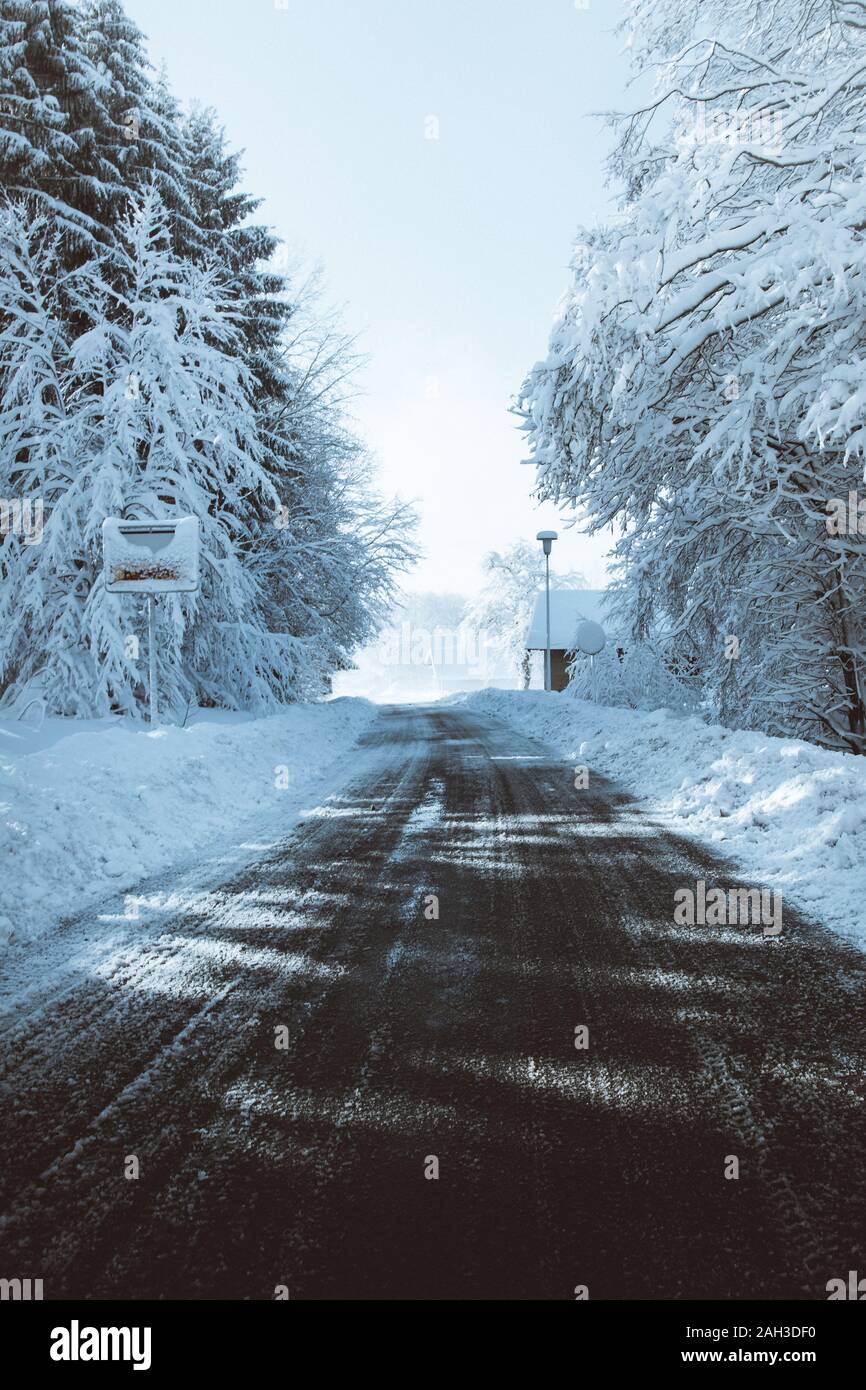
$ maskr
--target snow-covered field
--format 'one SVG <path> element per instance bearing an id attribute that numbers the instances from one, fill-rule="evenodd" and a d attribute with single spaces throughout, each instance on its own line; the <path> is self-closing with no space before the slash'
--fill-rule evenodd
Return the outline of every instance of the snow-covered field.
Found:
<path id="1" fill-rule="evenodd" d="M 548 743 L 565 757 L 615 779 L 668 829 L 700 839 L 732 857 L 752 883 L 781 891 L 785 901 L 866 947 L 866 758 L 826 751 L 803 741 L 732 730 L 661 710 L 650 713 L 600 706 L 556 693 L 488 690 L 456 699 L 473 709 L 500 718 L 530 736 Z"/>
<path id="2" fill-rule="evenodd" d="M 65 916 L 109 896 L 133 891 L 143 879 L 215 847 L 253 823 L 288 829 L 301 797 L 330 770 L 341 767 L 342 759 L 377 713 L 374 705 L 362 699 L 338 699 L 319 704 L 292 706 L 267 719 L 215 711 L 199 711 L 185 727 L 150 728 L 118 720 L 84 721 L 48 719 L 37 732 L 8 718 L 0 719 L 0 851 L 4 888 L 0 917 L 0 946 L 37 935 Z"/>

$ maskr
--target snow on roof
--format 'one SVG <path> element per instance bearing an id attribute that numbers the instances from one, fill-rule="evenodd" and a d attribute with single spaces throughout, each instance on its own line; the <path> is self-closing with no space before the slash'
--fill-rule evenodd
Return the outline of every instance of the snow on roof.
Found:
<path id="1" fill-rule="evenodd" d="M 606 591 L 563 589 L 550 588 L 550 637 L 552 649 L 572 649 L 575 631 L 579 622 L 586 620 L 599 623 L 611 637 L 610 624 L 605 612 Z M 544 650 L 546 646 L 546 617 L 545 594 L 542 590 L 537 596 L 526 640 L 526 649 L 531 650 Z"/>

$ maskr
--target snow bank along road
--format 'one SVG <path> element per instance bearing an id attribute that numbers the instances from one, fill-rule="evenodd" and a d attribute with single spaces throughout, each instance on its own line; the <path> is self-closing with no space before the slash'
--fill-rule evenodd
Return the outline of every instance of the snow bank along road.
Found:
<path id="1" fill-rule="evenodd" d="M 149 914 L 116 930 L 87 916 L 8 963 L 5 985 L 0 1276 L 42 1278 L 46 1297 L 272 1298 L 280 1285 L 294 1298 L 573 1298 L 580 1284 L 595 1298 L 827 1298 L 827 1281 L 866 1270 L 866 1169 L 863 1164 L 864 958 L 839 940 L 786 914 L 783 936 L 770 940 L 757 926 L 691 927 L 673 924 L 674 890 L 700 880 L 730 886 L 725 864 L 660 830 L 601 778 L 577 792 L 571 767 L 505 726 L 454 707 L 387 708 L 363 737 L 343 790 L 311 809 L 295 832 L 253 867 L 173 913 Z M 589 1028 L 589 1048 L 574 1047 L 579 1026 Z"/>

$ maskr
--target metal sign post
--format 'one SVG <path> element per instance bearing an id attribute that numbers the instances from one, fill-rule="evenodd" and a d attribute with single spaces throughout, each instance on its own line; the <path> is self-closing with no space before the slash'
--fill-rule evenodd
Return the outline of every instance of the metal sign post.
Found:
<path id="1" fill-rule="evenodd" d="M 145 594 L 147 598 L 149 713 L 151 726 L 155 726 L 158 716 L 157 670 L 154 599 L 157 594 L 175 592 L 195 592 L 199 585 L 199 520 L 193 516 L 177 519 L 136 521 L 108 517 L 102 524 L 106 588 L 108 592 Z"/>
<path id="2" fill-rule="evenodd" d="M 158 705 L 154 613 L 154 597 L 148 594 L 147 601 L 149 672 L 149 698 L 150 720 L 151 726 L 155 726 L 158 718 Z"/>
<path id="3" fill-rule="evenodd" d="M 552 688 L 551 640 L 550 635 L 550 578 L 549 551 L 545 551 L 546 571 L 546 638 L 545 661 L 545 690 L 549 692 Z"/>

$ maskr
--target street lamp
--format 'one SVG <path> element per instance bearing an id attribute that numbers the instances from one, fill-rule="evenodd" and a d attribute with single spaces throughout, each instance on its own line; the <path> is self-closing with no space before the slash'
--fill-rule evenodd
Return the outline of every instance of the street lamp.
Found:
<path id="1" fill-rule="evenodd" d="M 553 541 L 557 539 L 559 535 L 554 531 L 548 530 L 537 533 L 537 540 L 542 541 L 546 564 L 546 638 L 545 661 L 545 691 L 552 690 L 551 668 L 550 619 L 550 578 L 549 561 Z"/>

